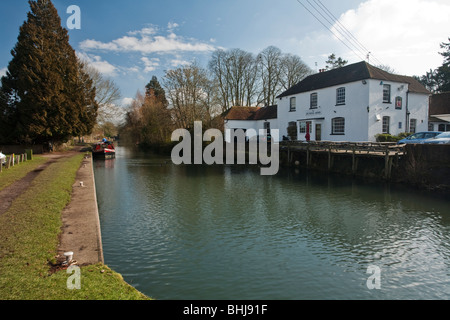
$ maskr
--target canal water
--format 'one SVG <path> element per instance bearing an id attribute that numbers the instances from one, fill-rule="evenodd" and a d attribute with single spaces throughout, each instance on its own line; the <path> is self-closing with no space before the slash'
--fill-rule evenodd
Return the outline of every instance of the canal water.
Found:
<path id="1" fill-rule="evenodd" d="M 292 170 L 281 171 L 275 176 L 261 176 L 258 168 L 233 166 L 175 166 L 170 163 L 170 159 L 117 147 L 117 159 L 98 161 L 94 163 L 105 263 L 123 276 L 126 281 L 148 296 L 161 300 L 292 300 L 315 299 L 327 300 L 378 299 L 450 299 L 450 198 L 377 183 L 358 182 L 344 177 L 323 175 Z"/>

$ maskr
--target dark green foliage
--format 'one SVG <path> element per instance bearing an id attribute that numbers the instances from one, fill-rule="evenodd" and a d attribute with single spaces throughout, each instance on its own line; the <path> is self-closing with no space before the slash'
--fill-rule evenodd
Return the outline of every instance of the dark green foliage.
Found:
<path id="1" fill-rule="evenodd" d="M 8 72 L 1 80 L 2 85 L 0 97 L 0 123 L 2 124 L 1 141 L 11 143 L 40 143 L 66 141 L 69 137 L 87 133 L 91 130 L 96 117 L 97 105 L 94 99 L 95 95 L 95 90 L 89 77 L 81 71 L 80 64 L 70 43 L 67 30 L 63 28 L 56 9 L 50 0 L 29 1 L 31 10 L 28 14 L 27 21 L 21 26 L 17 43 L 11 53 L 13 57 L 8 66 Z M 3 127 L 4 122 L 8 124 Z"/>
<path id="2" fill-rule="evenodd" d="M 153 76 L 151 80 L 146 86 L 146 94 L 145 94 L 147 99 L 152 98 L 154 98 L 163 104 L 163 106 L 167 107 L 168 106 L 168 102 L 166 98 L 165 91 L 160 84 L 156 76 Z"/>
<path id="3" fill-rule="evenodd" d="M 441 43 L 441 48 L 446 50 L 440 53 L 444 58 L 444 64 L 435 70 L 431 70 L 424 75 L 416 78 L 420 82 L 428 89 L 433 92 L 437 93 L 441 93 L 450 91 L 450 42 L 448 43 Z"/>

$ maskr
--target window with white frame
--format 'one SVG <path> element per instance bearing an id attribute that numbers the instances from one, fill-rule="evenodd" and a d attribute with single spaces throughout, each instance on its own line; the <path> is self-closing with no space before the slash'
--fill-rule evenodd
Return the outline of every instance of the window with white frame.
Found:
<path id="1" fill-rule="evenodd" d="M 390 134 L 390 117 L 385 116 L 384 118 L 383 116 L 382 129 L 382 133 L 385 134 Z"/>
<path id="2" fill-rule="evenodd" d="M 336 90 L 336 105 L 345 105 L 346 101 L 346 91 L 345 87 L 341 87 Z"/>
<path id="3" fill-rule="evenodd" d="M 316 109 L 318 106 L 318 94 L 316 93 L 312 93 L 310 97 L 310 108 L 312 109 Z"/>
<path id="4" fill-rule="evenodd" d="M 338 118 L 333 118 L 332 121 L 332 134 L 335 135 L 344 135 L 345 133 L 345 118 L 340 117 Z"/>
<path id="5" fill-rule="evenodd" d="M 296 110 L 296 99 L 297 98 L 293 97 L 291 98 L 290 99 L 290 112 L 295 112 Z"/>
<path id="6" fill-rule="evenodd" d="M 416 133 L 417 123 L 417 119 L 410 119 L 410 133 Z"/>
<path id="7" fill-rule="evenodd" d="M 299 130 L 301 134 L 306 134 L 307 130 L 307 127 L 309 123 L 309 132 L 311 135 L 312 131 L 312 122 L 310 121 L 300 121 L 299 124 Z"/>
<path id="8" fill-rule="evenodd" d="M 385 84 L 383 86 L 383 103 L 391 103 L 391 85 Z"/>

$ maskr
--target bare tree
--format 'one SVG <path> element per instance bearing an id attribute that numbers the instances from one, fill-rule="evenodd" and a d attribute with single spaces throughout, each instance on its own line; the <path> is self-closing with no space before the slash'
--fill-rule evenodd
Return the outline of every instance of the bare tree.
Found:
<path id="1" fill-rule="evenodd" d="M 281 74 L 282 54 L 281 50 L 273 46 L 270 46 L 265 49 L 259 54 L 257 59 L 260 66 L 261 87 L 261 92 L 259 102 L 267 106 L 274 105 L 276 97 L 281 91 Z"/>
<path id="2" fill-rule="evenodd" d="M 218 86 L 219 95 L 222 106 L 223 113 L 233 106 L 250 106 L 253 104 L 257 90 L 257 70 L 258 66 L 255 57 L 251 53 L 238 49 L 232 49 L 227 51 L 222 50 L 218 50 L 214 52 L 209 63 L 209 69 L 214 79 Z"/>
<path id="3" fill-rule="evenodd" d="M 190 65 L 167 71 L 163 81 L 169 102 L 172 107 L 173 113 L 173 118 L 177 126 L 180 128 L 192 129 L 195 121 L 202 121 L 210 119 L 211 115 L 209 106 L 210 98 L 210 81 L 206 70 L 194 63 Z"/>
<path id="4" fill-rule="evenodd" d="M 301 81 L 306 77 L 312 74 L 313 72 L 311 68 L 305 64 L 299 56 L 290 54 L 287 54 L 282 57 L 281 62 L 281 68 L 282 72 L 280 80 L 281 80 L 281 84 L 284 90 L 287 90 Z"/>
<path id="5" fill-rule="evenodd" d="M 93 82 L 93 85 L 96 89 L 96 100 L 99 106 L 98 112 L 97 123 L 100 125 L 107 122 L 116 122 L 118 118 L 123 115 L 123 110 L 115 103 L 120 99 L 121 95 L 120 90 L 117 86 L 113 80 L 104 77 L 97 69 L 92 66 L 87 62 L 84 62 L 84 68 L 85 72 L 89 75 Z"/>

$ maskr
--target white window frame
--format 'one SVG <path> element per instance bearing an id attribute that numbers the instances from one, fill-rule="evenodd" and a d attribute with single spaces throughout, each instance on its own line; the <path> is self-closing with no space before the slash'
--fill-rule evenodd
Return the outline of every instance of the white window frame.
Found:
<path id="1" fill-rule="evenodd" d="M 383 103 L 391 103 L 391 85 L 389 84 L 384 84 L 383 87 Z"/>
<path id="2" fill-rule="evenodd" d="M 385 116 L 384 118 L 383 116 L 382 123 L 382 133 L 385 134 L 390 134 L 390 118 L 389 116 Z"/>
<path id="3" fill-rule="evenodd" d="M 310 109 L 317 109 L 318 107 L 318 93 L 311 93 L 310 98 Z"/>
<path id="4" fill-rule="evenodd" d="M 290 100 L 290 112 L 295 112 L 296 110 L 296 97 L 291 97 Z"/>
<path id="5" fill-rule="evenodd" d="M 308 122 L 310 124 L 309 126 L 310 132 L 308 133 L 312 134 L 312 121 L 300 121 L 299 124 L 299 133 L 302 134 L 306 134 L 306 130 Z"/>
<path id="6" fill-rule="evenodd" d="M 343 117 L 336 117 L 331 120 L 332 124 L 332 135 L 345 135 L 345 118 Z"/>
<path id="7" fill-rule="evenodd" d="M 345 105 L 346 103 L 346 89 L 345 87 L 341 87 L 336 90 L 336 105 Z"/>

